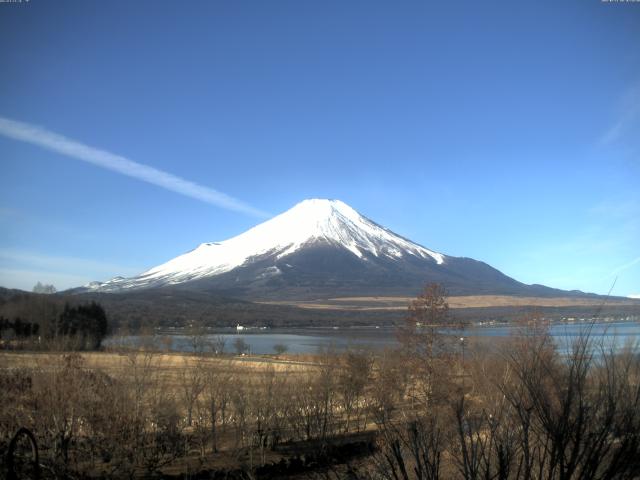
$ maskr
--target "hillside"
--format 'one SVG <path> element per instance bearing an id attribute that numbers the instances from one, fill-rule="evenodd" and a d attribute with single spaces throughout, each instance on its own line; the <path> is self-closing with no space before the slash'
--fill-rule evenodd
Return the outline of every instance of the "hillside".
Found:
<path id="1" fill-rule="evenodd" d="M 563 291 L 540 285 L 525 285 L 483 262 L 469 258 L 445 255 L 411 241 L 374 222 L 339 200 L 312 199 L 303 201 L 287 211 L 227 241 L 203 243 L 193 250 L 168 261 L 137 276 L 129 278 L 118 277 L 103 283 L 95 282 L 75 290 L 76 293 L 96 292 L 117 294 L 167 287 L 192 292 L 202 292 L 251 300 L 309 300 L 347 296 L 415 296 L 425 283 L 436 282 L 444 285 L 451 295 L 515 295 L 533 297 L 582 297 L 591 295 L 576 291 Z"/>

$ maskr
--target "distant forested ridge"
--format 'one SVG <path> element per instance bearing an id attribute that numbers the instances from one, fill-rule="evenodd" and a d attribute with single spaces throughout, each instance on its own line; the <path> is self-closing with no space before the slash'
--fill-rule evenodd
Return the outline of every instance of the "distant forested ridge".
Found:
<path id="1" fill-rule="evenodd" d="M 85 293 L 69 291 L 46 295 L 0 288 L 0 315 L 13 322 L 16 318 L 39 325 L 38 335 L 45 339 L 61 335 L 56 325 L 67 303 L 72 307 L 96 303 L 102 307 L 107 317 L 110 332 L 118 331 L 131 333 L 158 328 L 179 328 L 193 326 L 216 328 L 235 327 L 238 323 L 247 326 L 260 326 L 275 328 L 372 326 L 392 326 L 402 322 L 405 312 L 397 309 L 385 310 L 365 309 L 361 310 L 321 309 L 308 309 L 297 306 L 252 302 L 228 296 L 216 291 L 188 291 L 180 288 L 168 287 L 113 294 L 97 292 Z M 527 306 L 462 307 L 452 310 L 452 316 L 468 322 L 491 320 L 501 322 L 509 322 L 531 309 Z M 551 319 L 560 320 L 565 317 L 591 318 L 596 311 L 592 305 L 554 307 L 536 307 L 536 311 Z M 626 318 L 640 315 L 640 304 L 624 304 L 612 303 L 604 306 L 600 315 L 615 318 Z"/>

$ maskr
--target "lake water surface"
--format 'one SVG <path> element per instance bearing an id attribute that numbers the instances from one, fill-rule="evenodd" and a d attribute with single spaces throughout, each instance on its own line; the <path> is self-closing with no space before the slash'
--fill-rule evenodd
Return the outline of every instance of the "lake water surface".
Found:
<path id="1" fill-rule="evenodd" d="M 225 344 L 225 353 L 235 353 L 234 343 L 240 338 L 249 348 L 252 354 L 273 354 L 275 345 L 285 345 L 288 353 L 316 353 L 323 348 L 345 349 L 350 347 L 380 349 L 397 346 L 394 328 L 385 327 L 364 327 L 360 328 L 328 329 L 288 329 L 246 330 L 240 333 L 234 330 L 223 330 L 203 337 L 210 346 L 222 337 Z M 589 330 L 593 340 L 610 348 L 618 349 L 631 342 L 637 344 L 640 340 L 640 322 L 605 322 L 590 324 L 585 323 L 557 324 L 551 326 L 550 333 L 556 342 L 560 351 L 567 351 L 578 336 Z M 179 334 L 159 334 L 150 338 L 137 336 L 111 337 L 105 341 L 105 345 L 139 345 L 151 341 L 156 348 L 187 352 L 194 350 L 191 337 Z M 487 326 L 467 328 L 464 332 L 452 331 L 447 333 L 468 339 L 489 340 L 492 336 L 505 338 L 521 331 L 517 326 L 503 326 Z"/>

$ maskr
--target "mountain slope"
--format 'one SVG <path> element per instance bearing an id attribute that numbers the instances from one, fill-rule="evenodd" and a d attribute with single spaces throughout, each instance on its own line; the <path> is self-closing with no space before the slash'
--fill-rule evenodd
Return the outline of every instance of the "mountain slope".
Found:
<path id="1" fill-rule="evenodd" d="M 568 293 L 541 286 L 527 286 L 503 274 L 489 265 L 472 259 L 447 256 L 426 248 L 400 236 L 366 218 L 341 201 L 314 199 L 303 201 L 284 213 L 226 241 L 202 244 L 193 250 L 132 278 L 116 278 L 104 283 L 93 282 L 82 291 L 119 292 L 169 286 L 191 290 L 216 291 L 248 298 L 309 298 L 325 296 L 415 294 L 424 283 L 433 281 L 443 283 L 451 294 L 509 294 L 564 295 Z"/>

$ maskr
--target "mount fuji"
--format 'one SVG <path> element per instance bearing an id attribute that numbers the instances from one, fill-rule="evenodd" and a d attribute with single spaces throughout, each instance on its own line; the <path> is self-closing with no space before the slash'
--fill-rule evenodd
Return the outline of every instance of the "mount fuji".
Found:
<path id="1" fill-rule="evenodd" d="M 566 296 L 568 292 L 537 285 L 526 285 L 511 278 L 485 263 L 468 258 L 448 256 L 431 250 L 411 241 L 368 219 L 340 200 L 310 199 L 302 202 L 285 212 L 235 237 L 221 242 L 203 243 L 193 250 L 132 278 L 117 277 L 104 283 L 93 282 L 78 290 L 82 292 L 120 293 L 161 287 L 214 292 L 247 299 L 316 298 L 355 295 L 413 295 L 427 282 L 442 283 L 452 295 L 502 294 L 506 295 Z"/>

